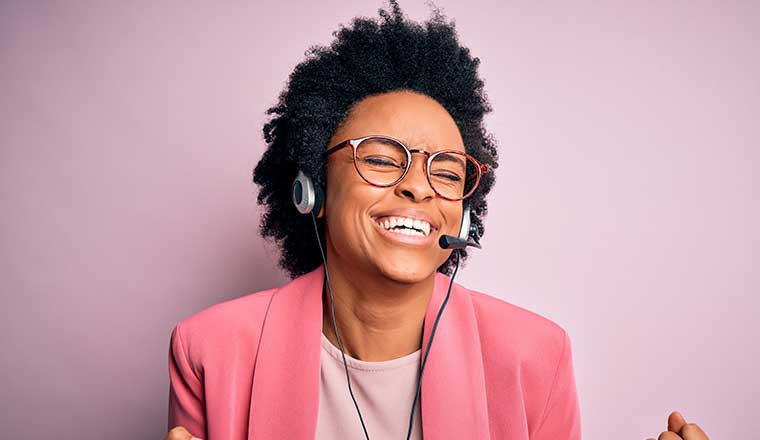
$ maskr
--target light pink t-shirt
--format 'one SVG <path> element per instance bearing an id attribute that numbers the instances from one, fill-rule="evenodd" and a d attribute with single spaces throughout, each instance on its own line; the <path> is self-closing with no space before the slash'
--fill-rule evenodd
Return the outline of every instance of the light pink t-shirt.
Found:
<path id="1" fill-rule="evenodd" d="M 370 440 L 406 440 L 410 411 L 415 394 L 421 361 L 421 349 L 405 356 L 387 361 L 373 362 L 364 361 L 345 355 L 351 381 L 351 387 L 362 415 Z M 322 334 L 319 411 L 316 433 L 316 440 L 360 440 L 365 438 L 361 423 L 348 388 L 344 366 L 340 349 L 334 345 Z M 420 404 L 419 398 L 415 410 L 411 439 L 422 440 L 421 427 Z"/>

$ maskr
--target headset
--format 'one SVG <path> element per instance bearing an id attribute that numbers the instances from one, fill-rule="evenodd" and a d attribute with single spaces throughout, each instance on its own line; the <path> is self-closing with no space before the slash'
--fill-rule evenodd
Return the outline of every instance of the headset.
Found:
<path id="1" fill-rule="evenodd" d="M 334 329 L 342 355 L 349 391 L 360 420 L 366 439 L 370 439 L 360 410 L 352 390 L 342 342 L 338 330 L 335 317 L 333 292 L 330 284 L 325 253 L 319 234 L 315 214 L 320 212 L 325 200 L 325 193 L 324 189 L 313 184 L 313 180 L 300 169 L 292 185 L 291 196 L 296 209 L 302 214 L 311 215 L 320 250 L 325 267 L 325 275 L 331 299 L 331 312 Z M 458 236 L 441 235 L 438 242 L 440 247 L 444 249 L 463 249 L 469 246 L 480 248 L 477 227 L 471 224 L 469 203 L 463 202 L 463 212 Z M 410 415 L 406 440 L 410 440 L 413 424 L 414 414 L 421 388 L 421 382 L 428 356 L 439 320 L 448 301 L 455 276 L 459 267 L 459 256 L 456 252 L 456 264 L 450 280 L 447 294 L 437 314 L 425 352 L 417 381 L 417 388 Z"/>

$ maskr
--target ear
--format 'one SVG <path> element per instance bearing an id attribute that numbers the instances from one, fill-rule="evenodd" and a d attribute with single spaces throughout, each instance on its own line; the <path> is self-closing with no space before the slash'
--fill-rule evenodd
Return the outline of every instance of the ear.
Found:
<path id="1" fill-rule="evenodd" d="M 323 203 L 318 214 L 317 213 L 317 218 L 322 218 L 324 216 L 325 212 L 324 203 Z"/>

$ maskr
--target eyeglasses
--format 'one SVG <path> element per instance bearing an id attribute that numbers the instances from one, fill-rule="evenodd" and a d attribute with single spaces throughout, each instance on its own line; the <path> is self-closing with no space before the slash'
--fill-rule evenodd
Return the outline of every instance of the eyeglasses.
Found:
<path id="1" fill-rule="evenodd" d="M 479 183 L 481 176 L 490 170 L 488 166 L 480 163 L 469 154 L 451 149 L 440 150 L 433 153 L 418 149 L 412 150 L 400 141 L 389 136 L 379 135 L 372 135 L 364 137 L 346 140 L 326 150 L 327 156 L 350 144 L 353 150 L 353 160 L 356 171 L 368 184 L 379 187 L 389 187 L 398 184 L 408 173 L 412 160 L 412 153 L 421 153 L 427 156 L 425 167 L 427 179 L 434 192 L 446 200 L 456 201 L 464 199 L 473 194 Z"/>

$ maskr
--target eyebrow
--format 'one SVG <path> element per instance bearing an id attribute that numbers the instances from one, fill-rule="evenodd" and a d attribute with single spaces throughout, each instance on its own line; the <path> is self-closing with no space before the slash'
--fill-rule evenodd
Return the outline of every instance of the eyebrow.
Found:
<path id="1" fill-rule="evenodd" d="M 405 138 L 396 138 L 399 139 L 405 146 L 406 144 L 407 148 L 414 149 L 410 147 L 412 143 L 407 139 Z M 452 147 L 443 145 L 442 149 L 455 149 Z M 429 154 L 432 154 L 436 151 L 429 151 L 425 149 L 426 150 L 422 150 L 425 151 Z"/>
<path id="2" fill-rule="evenodd" d="M 448 153 L 444 153 L 440 155 L 438 160 L 444 160 L 457 163 L 457 164 L 462 166 L 462 168 L 465 168 L 465 162 L 461 159 L 457 157 L 454 155 Z"/>

